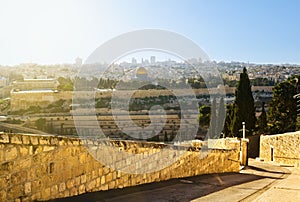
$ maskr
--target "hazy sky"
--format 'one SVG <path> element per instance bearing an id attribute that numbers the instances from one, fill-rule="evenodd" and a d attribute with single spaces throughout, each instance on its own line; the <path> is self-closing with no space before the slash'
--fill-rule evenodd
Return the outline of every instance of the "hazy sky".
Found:
<path id="1" fill-rule="evenodd" d="M 109 0 L 105 1 L 97 0 L 0 0 L 0 65 L 11 65 L 25 62 L 48 63 L 71 63 L 78 56 L 84 59 L 90 55 L 93 51 L 104 42 L 123 33 L 139 29 L 151 28 L 164 29 L 176 32 L 185 36 L 197 43 L 209 56 L 212 60 L 239 61 L 261 63 L 300 63 L 300 1 L 284 0 L 280 1 L 272 0 L 191 0 Z"/>

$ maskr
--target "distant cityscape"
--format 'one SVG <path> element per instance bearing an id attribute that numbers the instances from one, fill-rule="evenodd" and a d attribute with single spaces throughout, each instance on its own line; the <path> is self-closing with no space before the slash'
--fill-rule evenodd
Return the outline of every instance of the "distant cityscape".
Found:
<path id="1" fill-rule="evenodd" d="M 188 78 L 195 77 L 194 72 L 190 72 L 191 65 L 195 67 L 201 66 L 203 68 L 212 66 L 218 68 L 224 80 L 238 80 L 243 67 L 247 67 L 248 73 L 250 79 L 263 78 L 272 80 L 276 83 L 285 80 L 293 75 L 296 75 L 300 73 L 299 64 L 258 64 L 242 62 L 222 62 L 224 61 L 216 62 L 217 61 L 202 62 L 201 59 L 190 59 L 186 61 L 175 61 L 170 59 L 165 61 L 156 61 L 156 56 L 152 56 L 148 59 L 141 58 L 141 62 L 134 58 L 130 62 L 122 61 L 124 62 L 114 63 L 110 65 L 106 64 L 101 64 L 98 68 L 102 71 L 111 68 L 114 75 L 108 75 L 111 77 L 116 77 L 120 75 L 116 74 L 121 70 L 123 74 L 137 67 L 145 67 L 148 71 L 156 68 L 166 68 L 169 70 L 168 74 L 172 74 L 173 72 L 177 72 L 176 76 L 173 77 L 180 79 L 183 77 Z M 80 58 L 76 58 L 74 64 L 59 64 L 47 65 L 32 63 L 25 63 L 13 66 L 4 66 L 0 65 L 1 72 L 0 75 L 0 86 L 4 87 L 10 85 L 15 78 L 12 76 L 15 74 L 21 76 L 25 79 L 43 79 L 47 78 L 56 79 L 60 77 L 69 78 L 75 78 L 80 68 L 83 64 L 83 60 Z M 156 72 L 161 74 L 164 72 Z M 165 75 L 161 75 L 163 78 Z"/>
<path id="2" fill-rule="evenodd" d="M 203 62 L 197 59 L 191 59 L 187 61 L 157 61 L 155 55 L 145 59 L 138 60 L 134 58 L 129 62 L 120 62 L 109 65 L 105 64 L 84 64 L 81 58 L 77 58 L 73 64 L 63 64 L 45 65 L 30 63 L 22 64 L 15 66 L 0 66 L 0 101 L 1 116 L 8 116 L 3 119 L 11 123 L 18 123 L 25 127 L 37 129 L 50 133 L 70 135 L 76 134 L 72 116 L 72 109 L 78 105 L 72 103 L 73 89 L 80 90 L 96 91 L 95 104 L 97 114 L 110 116 L 110 98 L 113 90 L 132 90 L 137 81 L 147 86 L 142 88 L 130 105 L 130 109 L 135 113 L 137 124 L 141 126 L 150 123 L 143 110 L 149 110 L 153 104 L 160 104 L 168 111 L 168 123 L 162 132 L 160 139 L 164 139 L 165 133 L 171 137 L 179 127 L 180 121 L 178 99 L 184 99 L 187 107 L 195 101 L 200 105 L 211 105 L 212 100 L 211 96 L 220 92 L 219 85 L 224 84 L 226 93 L 225 104 L 230 104 L 234 102 L 236 85 L 243 67 L 247 67 L 249 77 L 252 83 L 252 91 L 256 106 L 256 115 L 259 116 L 261 109 L 261 103 L 265 102 L 265 110 L 268 111 L 268 105 L 272 98 L 273 93 L 272 89 L 278 83 L 300 73 L 299 65 L 256 64 L 239 62 Z M 123 137 L 122 131 L 118 130 L 113 120 L 106 122 L 102 120 L 102 116 L 98 116 L 98 120 L 103 124 L 108 136 Z M 168 86 L 181 90 L 185 97 L 181 98 L 174 98 Z M 196 100 L 190 95 L 185 93 L 189 85 L 195 92 Z M 216 80 L 217 74 L 223 78 L 221 83 Z M 92 68 L 80 74 L 80 70 L 85 65 L 85 69 Z M 204 74 L 208 74 L 205 81 L 199 71 Z M 210 71 L 211 67 L 216 67 L 218 72 Z M 81 84 L 89 87 L 85 89 L 81 89 Z M 208 85 L 212 90 L 210 95 L 207 89 Z M 190 121 L 184 123 L 188 129 Z M 192 115 L 189 120 L 197 119 Z M 39 123 L 41 119 L 45 122 Z"/>

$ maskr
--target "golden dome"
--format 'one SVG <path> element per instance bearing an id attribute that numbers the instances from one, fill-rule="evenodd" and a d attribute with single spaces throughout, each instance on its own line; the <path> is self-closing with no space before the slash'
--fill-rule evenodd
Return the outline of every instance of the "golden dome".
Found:
<path id="1" fill-rule="evenodd" d="M 147 75 L 147 70 L 143 67 L 138 67 L 136 70 L 136 75 Z"/>

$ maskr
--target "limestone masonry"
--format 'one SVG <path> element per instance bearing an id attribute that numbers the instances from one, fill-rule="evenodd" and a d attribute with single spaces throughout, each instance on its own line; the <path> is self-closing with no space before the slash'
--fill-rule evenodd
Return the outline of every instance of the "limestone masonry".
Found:
<path id="1" fill-rule="evenodd" d="M 202 147 L 205 142 L 188 146 L 186 152 L 179 161 L 161 170 L 150 173 L 140 174 L 130 174 L 107 167 L 93 158 L 86 149 L 84 144 L 97 145 L 97 141 L 87 140 L 57 136 L 28 135 L 24 134 L 12 134 L 0 133 L 0 201 L 25 201 L 46 200 L 77 195 L 89 192 L 112 189 L 120 189 L 125 187 L 177 178 L 211 173 L 238 172 L 240 167 L 239 156 L 239 148 L 240 142 L 236 140 L 224 139 L 227 146 L 219 147 L 219 149 L 213 149 L 201 158 L 199 157 L 205 153 Z M 166 146 L 164 144 L 141 142 L 119 141 L 106 141 L 123 151 L 134 153 L 149 152 L 158 152 Z M 121 159 L 117 157 L 114 161 L 121 162 L 125 165 L 131 166 L 127 159 Z M 159 155 L 156 159 L 149 159 L 153 162 L 160 162 Z M 148 166 L 155 166 L 155 163 L 150 162 Z"/>
<path id="2" fill-rule="evenodd" d="M 268 162 L 272 161 L 281 164 L 289 165 L 293 166 L 300 167 L 300 131 L 296 132 L 294 132 L 276 135 L 272 135 L 262 136 L 260 138 L 260 158 Z"/>

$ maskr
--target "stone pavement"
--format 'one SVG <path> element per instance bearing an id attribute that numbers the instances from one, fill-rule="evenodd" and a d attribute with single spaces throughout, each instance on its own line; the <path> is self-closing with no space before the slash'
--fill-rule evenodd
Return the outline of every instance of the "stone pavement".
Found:
<path id="1" fill-rule="evenodd" d="M 193 200 L 193 202 L 210 201 L 225 201 L 240 201 L 249 202 L 256 201 L 265 202 L 288 201 L 290 202 L 299 201 L 300 191 L 300 181 L 298 173 L 300 169 L 288 167 L 267 163 L 261 162 L 251 159 L 249 161 L 249 167 L 246 169 L 241 171 L 240 173 L 254 175 L 263 177 L 260 179 L 249 182 L 246 182 L 238 185 L 232 186 L 197 199 Z M 292 186 L 292 192 L 278 191 L 277 187 L 282 184 L 290 185 L 290 189 Z M 294 178 L 293 182 L 289 180 Z"/>
<path id="2" fill-rule="evenodd" d="M 202 175 L 193 177 L 178 179 L 174 179 L 163 182 L 154 183 L 121 189 L 90 193 L 68 198 L 52 200 L 57 202 L 80 201 L 96 201 L 100 202 L 105 201 L 111 202 L 124 201 L 160 201 L 164 202 L 171 201 L 192 201 L 196 202 L 203 201 L 262 201 L 300 201 L 300 168 L 287 167 L 269 164 L 250 159 L 248 168 L 243 170 L 239 173 L 230 173 L 206 175 Z"/>
<path id="3" fill-rule="evenodd" d="M 295 168 L 291 167 L 292 168 L 288 168 L 291 172 L 291 174 L 286 178 L 282 180 L 277 182 L 273 185 L 256 199 L 254 200 L 255 202 L 274 201 L 283 201 L 281 200 L 292 202 L 296 201 L 300 202 L 300 169 Z"/>

